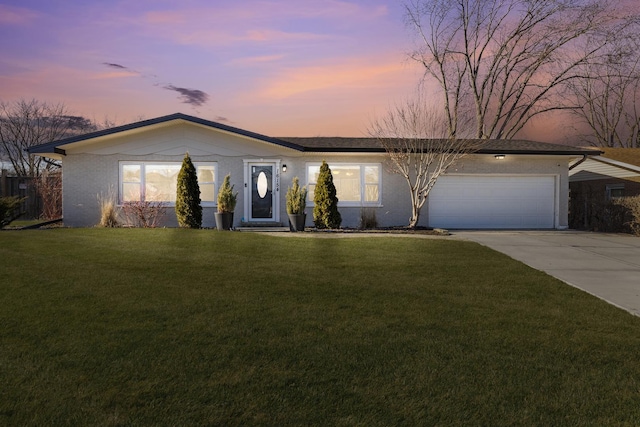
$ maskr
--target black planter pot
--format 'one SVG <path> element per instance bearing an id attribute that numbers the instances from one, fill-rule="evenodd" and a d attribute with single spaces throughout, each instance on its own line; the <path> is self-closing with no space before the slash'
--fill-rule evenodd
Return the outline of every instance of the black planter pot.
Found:
<path id="1" fill-rule="evenodd" d="M 300 231 L 300 232 L 304 231 L 306 219 L 306 214 L 288 214 L 289 220 L 290 231 L 295 232 Z"/>
<path id="2" fill-rule="evenodd" d="M 229 230 L 233 227 L 233 222 L 234 212 L 217 212 L 214 213 L 216 224 L 217 230 L 223 231 L 224 230 Z"/>

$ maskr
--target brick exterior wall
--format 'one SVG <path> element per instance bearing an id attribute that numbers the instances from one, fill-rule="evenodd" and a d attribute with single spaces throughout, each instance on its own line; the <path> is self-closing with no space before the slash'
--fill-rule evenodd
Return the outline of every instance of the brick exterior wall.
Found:
<path id="1" fill-rule="evenodd" d="M 630 212 L 607 198 L 607 186 L 617 186 L 624 185 L 623 197 L 640 196 L 640 182 L 632 180 L 611 177 L 604 179 L 573 182 L 569 184 L 570 189 L 569 210 L 569 224 L 571 228 L 608 232 L 630 232 L 628 225 Z"/>
<path id="2" fill-rule="evenodd" d="M 118 193 L 119 161 L 181 161 L 183 156 L 173 156 L 153 155 L 137 156 L 118 154 L 109 155 L 69 153 L 63 160 L 63 212 L 65 225 L 73 227 L 95 226 L 100 220 L 100 211 L 97 196 L 112 190 Z M 279 156 L 282 164 L 287 164 L 287 172 L 281 173 L 279 190 L 280 204 L 280 222 L 287 224 L 285 193 L 294 176 L 298 176 L 302 183 L 306 183 L 306 163 L 325 160 L 329 163 L 382 163 L 382 205 L 374 208 L 379 226 L 392 226 L 407 225 L 411 212 L 407 184 L 401 176 L 389 172 L 384 155 L 328 155 L 308 155 L 295 157 Z M 489 155 L 474 155 L 466 158 L 452 168 L 450 173 L 502 175 L 553 175 L 559 178 L 558 228 L 567 227 L 568 196 L 567 159 L 562 157 L 542 156 L 519 156 L 511 155 L 500 161 Z M 239 194 L 234 226 L 239 226 L 244 212 L 244 159 L 251 159 L 251 156 L 229 157 L 214 155 L 191 155 L 193 161 L 213 161 L 218 163 L 218 183 L 227 173 L 231 173 L 231 180 Z M 360 223 L 361 207 L 340 207 L 344 227 L 358 227 Z M 214 214 L 216 208 L 203 208 L 203 227 L 215 227 Z M 173 208 L 168 208 L 164 225 L 172 227 L 177 225 Z M 428 226 L 428 201 L 422 210 L 419 225 Z M 312 207 L 307 207 L 307 226 L 312 225 Z M 252 158 L 258 162 L 261 158 Z"/>

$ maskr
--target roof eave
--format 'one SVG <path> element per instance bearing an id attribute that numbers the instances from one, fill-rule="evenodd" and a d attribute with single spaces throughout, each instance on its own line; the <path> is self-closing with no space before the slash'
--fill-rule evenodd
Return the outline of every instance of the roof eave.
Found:
<path id="1" fill-rule="evenodd" d="M 597 155 L 591 151 L 573 150 L 564 150 L 560 151 L 552 150 L 513 150 L 491 149 L 481 149 L 469 154 L 476 154 L 495 155 L 499 154 L 510 155 L 547 155 L 570 156 Z M 384 153 L 387 151 L 383 148 L 360 148 L 338 147 L 305 147 L 303 152 L 314 153 L 322 152 L 325 153 Z"/>
<path id="2" fill-rule="evenodd" d="M 624 162 L 619 161 L 605 157 L 601 156 L 591 157 L 595 161 L 596 161 L 613 166 L 630 171 L 631 172 L 640 173 L 640 167 Z"/>
<path id="3" fill-rule="evenodd" d="M 174 121 L 182 121 L 197 124 L 211 128 L 254 139 L 291 149 L 298 151 L 304 151 L 304 147 L 297 144 L 260 134 L 241 129 L 215 122 L 179 113 L 142 121 L 112 128 L 75 136 L 35 146 L 29 148 L 28 152 L 32 154 L 48 154 L 55 153 L 64 155 L 64 151 L 61 147 L 70 144 L 125 132 Z"/>

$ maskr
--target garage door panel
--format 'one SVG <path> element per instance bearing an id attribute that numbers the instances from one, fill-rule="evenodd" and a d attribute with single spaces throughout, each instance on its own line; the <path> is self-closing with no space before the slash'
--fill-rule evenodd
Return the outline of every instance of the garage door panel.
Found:
<path id="1" fill-rule="evenodd" d="M 456 228 L 553 228 L 555 224 L 555 176 L 464 176 L 444 176 L 439 179 L 429 195 L 429 225 L 433 227 Z"/>

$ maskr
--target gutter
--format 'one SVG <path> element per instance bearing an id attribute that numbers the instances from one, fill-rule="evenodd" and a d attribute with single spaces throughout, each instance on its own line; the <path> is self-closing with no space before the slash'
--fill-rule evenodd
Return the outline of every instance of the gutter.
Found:
<path id="1" fill-rule="evenodd" d="M 589 155 L 583 155 L 582 159 L 577 162 L 569 167 L 569 171 L 573 169 L 581 164 L 587 160 L 588 156 Z"/>

